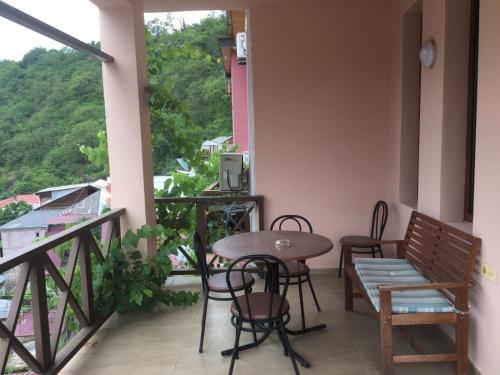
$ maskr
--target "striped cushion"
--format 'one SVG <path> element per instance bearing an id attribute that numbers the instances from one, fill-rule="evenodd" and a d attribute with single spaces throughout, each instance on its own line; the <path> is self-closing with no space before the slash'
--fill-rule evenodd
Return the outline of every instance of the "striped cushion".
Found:
<path id="1" fill-rule="evenodd" d="M 356 272 L 362 283 L 372 303 L 378 312 L 380 309 L 380 303 L 378 285 L 426 284 L 431 282 L 426 278 L 405 259 L 363 258 L 357 258 L 353 260 Z M 452 312 L 456 311 L 452 303 L 438 290 L 413 290 L 411 291 L 398 291 L 392 292 L 392 313 Z"/>

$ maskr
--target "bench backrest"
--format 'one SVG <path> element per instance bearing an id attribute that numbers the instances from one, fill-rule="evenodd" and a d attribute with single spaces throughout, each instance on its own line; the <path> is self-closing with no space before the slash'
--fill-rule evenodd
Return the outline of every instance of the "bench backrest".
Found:
<path id="1" fill-rule="evenodd" d="M 428 278 L 433 282 L 463 281 L 468 282 L 472 280 L 472 276 L 480 246 L 480 239 L 476 237 L 416 211 L 412 211 L 403 246 L 404 256 Z"/>

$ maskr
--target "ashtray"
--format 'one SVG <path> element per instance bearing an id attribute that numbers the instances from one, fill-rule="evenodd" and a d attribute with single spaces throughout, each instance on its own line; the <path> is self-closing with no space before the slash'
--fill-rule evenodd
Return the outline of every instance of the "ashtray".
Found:
<path id="1" fill-rule="evenodd" d="M 291 241 L 287 239 L 279 239 L 275 241 L 275 247 L 282 248 L 286 248 L 291 246 Z"/>

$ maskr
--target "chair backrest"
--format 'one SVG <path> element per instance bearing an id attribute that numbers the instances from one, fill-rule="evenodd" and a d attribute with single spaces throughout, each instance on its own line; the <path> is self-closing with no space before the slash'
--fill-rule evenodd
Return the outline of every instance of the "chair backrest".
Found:
<path id="1" fill-rule="evenodd" d="M 208 290 L 208 279 L 210 276 L 209 268 L 206 262 L 206 250 L 201 240 L 201 238 L 198 232 L 194 230 L 193 235 L 193 243 L 196 256 L 197 265 L 199 270 L 202 282 L 203 290 L 206 291 Z"/>
<path id="2" fill-rule="evenodd" d="M 374 239 L 381 240 L 384 232 L 388 217 L 388 206 L 385 201 L 379 200 L 376 204 L 374 208 L 372 219 L 371 233 L 370 236 Z"/>
<path id="3" fill-rule="evenodd" d="M 238 272 L 241 279 L 241 285 L 245 284 L 245 274 L 256 262 L 267 270 L 267 276 L 271 283 L 275 282 L 279 279 L 280 287 L 276 286 L 280 290 L 279 294 L 268 293 L 270 300 L 267 318 L 263 319 L 259 318 L 259 320 L 271 320 L 273 310 L 277 311 L 281 311 L 285 302 L 289 283 L 289 271 L 285 263 L 280 259 L 270 255 L 250 255 L 241 257 L 235 260 L 229 267 L 226 273 L 226 281 L 233 301 L 239 313 L 240 318 L 243 314 L 242 307 L 237 297 L 231 281 L 231 272 Z M 256 292 L 254 285 L 251 290 L 245 290 L 244 295 L 246 306 L 251 306 L 249 295 Z M 250 320 L 254 320 L 252 317 L 252 309 L 248 308 L 250 316 Z"/>
<path id="4" fill-rule="evenodd" d="M 300 215 L 290 214 L 286 214 L 278 217 L 273 221 L 270 227 L 270 231 L 277 230 L 282 230 L 284 224 L 288 221 L 294 222 L 297 226 L 299 231 L 303 231 L 304 226 L 304 231 L 308 229 L 310 233 L 313 233 L 312 225 L 306 218 Z M 274 228 L 277 227 L 277 229 Z"/>
<path id="5" fill-rule="evenodd" d="M 411 216 L 402 248 L 404 256 L 429 279 L 434 282 L 451 282 L 458 281 L 471 282 L 481 241 L 479 238 L 416 211 L 413 211 Z"/>

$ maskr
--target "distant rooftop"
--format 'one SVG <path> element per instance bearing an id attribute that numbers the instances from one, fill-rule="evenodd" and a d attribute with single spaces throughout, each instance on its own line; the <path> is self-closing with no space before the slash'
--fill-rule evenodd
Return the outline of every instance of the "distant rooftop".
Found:
<path id="1" fill-rule="evenodd" d="M 40 205 L 40 199 L 37 195 L 33 194 L 24 194 L 22 195 L 17 195 L 1 200 L 0 201 L 0 209 L 3 208 L 8 205 L 16 202 L 20 202 L 22 201 L 35 207 Z"/>
<path id="2" fill-rule="evenodd" d="M 211 140 L 204 141 L 202 144 L 202 146 L 217 146 L 225 144 L 225 143 L 230 141 L 232 138 L 232 136 L 220 136 Z"/>
<path id="3" fill-rule="evenodd" d="M 107 183 L 103 180 L 97 180 L 97 181 L 90 183 L 84 183 L 68 185 L 59 186 L 46 188 L 42 190 L 36 192 L 36 194 L 64 190 L 72 190 L 74 191 L 81 188 L 88 186 L 92 186 L 98 188 L 105 188 Z"/>
<path id="4" fill-rule="evenodd" d="M 48 220 L 63 211 L 63 209 L 49 209 L 45 210 L 39 210 L 33 211 L 9 222 L 0 227 L 0 230 L 30 229 L 31 228 L 46 228 Z"/>

